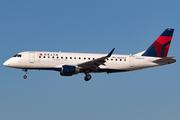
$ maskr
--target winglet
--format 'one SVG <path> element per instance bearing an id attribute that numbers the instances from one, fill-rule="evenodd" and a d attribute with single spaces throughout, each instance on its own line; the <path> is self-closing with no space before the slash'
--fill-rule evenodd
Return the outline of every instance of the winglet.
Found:
<path id="1" fill-rule="evenodd" d="M 114 47 L 109 54 L 108 53 L 107 57 L 110 57 L 115 49 Z"/>

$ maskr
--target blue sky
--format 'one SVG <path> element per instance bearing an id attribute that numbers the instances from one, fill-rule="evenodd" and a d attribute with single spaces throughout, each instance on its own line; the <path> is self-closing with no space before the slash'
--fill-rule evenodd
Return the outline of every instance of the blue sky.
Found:
<path id="1" fill-rule="evenodd" d="M 148 1 L 138 0 L 134 1 L 130 0 L 126 1 L 112 0 L 114 1 L 102 0 L 77 0 L 53 1 L 43 0 L 19 1 L 21 0 L 13 1 L 7 0 L 5 1 L 0 1 L 0 47 L 1 55 L 0 64 L 1 62 L 0 73 L 0 119 L 5 120 L 69 120 L 120 120 L 157 120 L 161 119 L 166 120 L 172 119 L 179 120 L 180 116 L 179 75 L 179 65 L 180 25 L 180 18 L 179 13 L 180 9 L 178 0 L 164 0 Z M 42 71 L 32 70 L 28 71 L 28 76 L 27 81 L 23 79 L 24 72 L 20 70 L 8 68 L 3 66 L 3 62 L 15 54 L 24 51 L 51 51 L 97 53 L 108 53 L 112 48 L 116 48 L 114 54 L 134 54 L 147 49 L 154 41 L 166 28 L 175 28 L 175 30 L 168 56 L 176 56 L 177 62 L 170 65 L 130 72 L 107 74 L 106 73 L 96 74 L 92 74 L 92 79 L 88 82 L 84 82 L 84 74 L 79 74 L 72 77 L 66 77 L 60 76 L 58 72 L 52 71 Z"/>

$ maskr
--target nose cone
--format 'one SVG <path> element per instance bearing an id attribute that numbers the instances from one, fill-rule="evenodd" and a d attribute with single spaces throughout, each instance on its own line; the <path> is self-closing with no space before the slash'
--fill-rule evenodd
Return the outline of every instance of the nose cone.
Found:
<path id="1" fill-rule="evenodd" d="M 10 67 L 10 61 L 8 60 L 4 62 L 3 65 L 8 67 L 9 65 Z"/>

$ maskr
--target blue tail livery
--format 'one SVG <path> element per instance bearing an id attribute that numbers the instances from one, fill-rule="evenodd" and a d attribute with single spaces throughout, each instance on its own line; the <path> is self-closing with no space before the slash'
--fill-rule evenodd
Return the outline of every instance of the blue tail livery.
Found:
<path id="1" fill-rule="evenodd" d="M 166 29 L 156 40 L 142 55 L 143 56 L 159 57 L 167 57 L 167 56 L 169 49 L 172 37 L 174 30 L 175 29 Z"/>

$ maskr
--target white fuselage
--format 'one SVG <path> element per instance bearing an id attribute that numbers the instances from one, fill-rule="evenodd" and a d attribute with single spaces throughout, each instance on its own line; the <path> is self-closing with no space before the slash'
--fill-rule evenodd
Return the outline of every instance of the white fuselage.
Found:
<path id="1" fill-rule="evenodd" d="M 70 65 L 77 66 L 78 64 L 86 62 L 102 57 L 102 56 L 106 56 L 106 54 L 100 54 L 80 53 L 75 53 L 55 52 L 41 52 L 29 51 L 27 52 L 22 52 L 18 54 L 19 56 L 13 57 L 7 60 L 4 64 L 6 66 L 14 68 L 27 69 L 34 69 L 55 70 L 59 71 L 58 69 L 62 68 L 63 65 Z M 112 72 L 117 70 L 117 72 L 126 71 L 136 70 L 150 67 L 159 66 L 159 64 L 151 62 L 154 60 L 159 59 L 158 57 L 135 56 L 131 55 L 125 55 L 113 54 L 112 56 L 108 58 L 104 64 L 105 65 L 100 65 L 99 68 L 105 71 L 91 71 L 94 72 L 108 72 L 108 70 L 112 70 Z"/>

